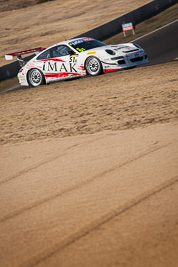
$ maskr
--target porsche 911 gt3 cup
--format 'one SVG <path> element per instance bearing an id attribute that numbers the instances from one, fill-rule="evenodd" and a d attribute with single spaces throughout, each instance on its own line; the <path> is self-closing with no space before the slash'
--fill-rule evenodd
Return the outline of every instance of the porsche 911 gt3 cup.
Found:
<path id="1" fill-rule="evenodd" d="M 143 49 L 139 45 L 132 43 L 113 45 L 108 45 L 92 38 L 82 37 L 84 38 L 76 38 L 58 43 L 48 48 L 37 48 L 5 55 L 6 60 L 11 60 L 15 55 L 19 61 L 21 68 L 18 74 L 19 83 L 24 86 L 33 86 L 33 87 L 59 80 L 88 75 L 95 76 L 104 73 L 134 67 L 149 62 L 147 55 Z M 21 56 L 28 53 L 33 53 L 34 51 L 36 55 L 26 63 Z"/>

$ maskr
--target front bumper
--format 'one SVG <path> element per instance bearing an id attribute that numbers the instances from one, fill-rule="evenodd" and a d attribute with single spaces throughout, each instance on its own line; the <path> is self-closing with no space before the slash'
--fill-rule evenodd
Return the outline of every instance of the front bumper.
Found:
<path id="1" fill-rule="evenodd" d="M 148 57 L 144 50 L 139 51 L 130 53 L 126 53 L 121 55 L 117 55 L 111 58 L 110 59 L 110 60 L 106 62 L 102 62 L 104 63 L 104 72 L 106 72 L 110 70 L 114 70 L 121 69 L 129 68 L 144 64 L 149 63 Z"/>

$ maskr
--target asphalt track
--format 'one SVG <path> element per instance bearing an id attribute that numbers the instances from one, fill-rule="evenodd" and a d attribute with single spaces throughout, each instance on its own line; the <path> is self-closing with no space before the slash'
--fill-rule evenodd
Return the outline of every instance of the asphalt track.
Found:
<path id="1" fill-rule="evenodd" d="M 149 65 L 153 65 L 163 63 L 170 61 L 174 61 L 174 60 L 178 59 L 178 18 L 177 20 L 171 23 L 166 25 L 161 28 L 146 35 L 140 38 L 134 40 L 134 42 L 138 43 L 140 46 L 144 48 L 148 55 L 150 61 Z"/>

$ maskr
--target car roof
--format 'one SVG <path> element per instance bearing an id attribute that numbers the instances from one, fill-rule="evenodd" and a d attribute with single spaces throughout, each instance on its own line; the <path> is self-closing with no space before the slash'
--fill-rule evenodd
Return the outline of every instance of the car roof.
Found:
<path id="1" fill-rule="evenodd" d="M 60 42 L 55 44 L 56 45 L 52 45 L 54 46 L 62 44 L 68 44 L 68 43 L 76 41 L 82 39 L 94 39 L 90 37 L 85 37 L 87 36 L 83 37 L 74 38 L 63 41 Z"/>

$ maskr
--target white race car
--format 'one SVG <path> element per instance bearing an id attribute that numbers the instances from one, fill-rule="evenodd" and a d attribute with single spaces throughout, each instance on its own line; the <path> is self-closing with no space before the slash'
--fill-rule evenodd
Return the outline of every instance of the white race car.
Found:
<path id="1" fill-rule="evenodd" d="M 141 64 L 148 63 L 148 57 L 144 50 L 138 45 L 134 43 L 130 43 L 114 45 L 107 45 L 92 38 L 83 37 L 60 42 L 48 48 L 37 48 L 5 55 L 6 60 L 12 60 L 15 55 L 19 61 L 22 68 L 20 70 L 18 74 L 19 83 L 24 86 L 37 86 L 59 80 L 88 75 L 94 76 L 112 71 L 134 67 Z M 21 56 L 22 55 L 35 52 L 36 54 L 33 58 L 26 63 Z"/>

